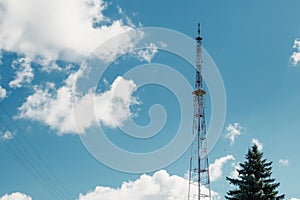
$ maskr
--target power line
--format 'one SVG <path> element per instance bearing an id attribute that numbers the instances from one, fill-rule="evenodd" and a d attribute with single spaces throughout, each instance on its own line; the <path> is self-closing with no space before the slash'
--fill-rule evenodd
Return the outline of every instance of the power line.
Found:
<path id="1" fill-rule="evenodd" d="M 38 159 L 51 175 L 54 179 L 63 189 L 70 198 L 75 199 L 72 195 L 64 185 L 57 177 L 52 171 L 33 146 L 30 142 L 26 136 L 16 123 L 12 118 L 10 114 L 7 110 L 0 101 L 0 105 L 6 114 L 10 119 L 16 128 L 21 134 L 25 141 L 36 156 Z"/>
<path id="2" fill-rule="evenodd" d="M 29 172 L 47 191 L 56 199 L 59 199 L 55 193 L 50 189 L 48 185 L 43 182 L 41 178 L 34 173 L 34 172 L 25 162 L 18 154 L 5 142 L 7 141 L 4 141 L 4 142 L 6 146 L 9 150 L 18 160 Z"/>
<path id="3" fill-rule="evenodd" d="M 2 109 L 6 114 L 17 130 L 23 138 L 29 148 L 33 153 L 33 155 L 32 155 L 29 151 L 17 137 L 14 139 L 17 141 L 18 145 L 13 141 L 12 143 L 20 154 L 21 154 L 39 175 L 45 179 L 47 184 L 58 194 L 60 194 L 57 196 L 64 197 L 61 199 L 74 199 L 72 195 L 71 194 L 53 172 L 33 146 L 27 138 L 21 129 L 12 118 L 10 114 L 6 109 L 0 101 L 0 107 L 1 105 Z M 0 119 L 7 129 L 13 132 L 2 118 L 0 118 Z M 23 150 L 28 156 L 27 158 L 22 151 Z M 33 156 L 34 155 L 37 159 L 36 160 Z M 12 154 L 17 155 L 15 152 Z M 21 163 L 26 164 L 24 161 Z M 17 159 L 20 161 L 20 157 Z M 33 174 L 32 171 L 29 173 Z M 41 162 L 42 166 L 39 164 Z M 28 169 L 28 165 L 26 168 Z"/>
<path id="4" fill-rule="evenodd" d="M 34 159 L 32 156 L 18 139 L 17 137 L 12 140 L 11 139 L 11 143 L 14 147 L 16 151 L 15 150 L 15 154 L 19 155 L 19 158 L 22 158 L 23 163 L 26 164 L 27 162 L 27 169 L 29 168 L 34 172 L 37 177 L 40 177 L 50 189 L 52 189 L 59 199 L 64 199 L 64 195 L 60 190 L 60 189 L 56 187 L 56 185 L 45 172 Z M 0 120 L 5 127 L 11 132 L 13 132 L 8 126 L 2 118 L 0 118 Z M 15 141 L 17 141 L 18 144 L 17 145 Z"/>

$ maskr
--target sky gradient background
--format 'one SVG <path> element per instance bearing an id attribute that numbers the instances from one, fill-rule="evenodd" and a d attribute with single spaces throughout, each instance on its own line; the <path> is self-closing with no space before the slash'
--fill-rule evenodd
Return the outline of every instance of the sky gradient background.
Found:
<path id="1" fill-rule="evenodd" d="M 201 22 L 203 45 L 217 65 L 224 82 L 227 99 L 227 110 L 224 128 L 217 143 L 209 155 L 211 166 L 211 185 L 215 199 L 222 199 L 231 186 L 225 181 L 225 176 L 234 176 L 237 163 L 243 161 L 248 148 L 254 143 L 258 144 L 264 153 L 265 158 L 273 162 L 273 176 L 280 184 L 279 192 L 286 194 L 286 199 L 300 199 L 299 151 L 300 131 L 300 38 L 300 2 L 296 0 L 284 1 L 275 0 L 243 2 L 239 1 L 183 1 L 133 0 L 129 1 L 79 0 L 54 0 L 41 2 L 37 0 L 0 0 L 0 115 L 1 119 L 0 166 L 0 200 L 57 199 L 77 199 L 81 200 L 98 199 L 136 199 L 140 200 L 153 199 L 186 199 L 185 193 L 180 191 L 187 190 L 186 174 L 188 170 L 189 151 L 172 164 L 162 169 L 146 173 L 126 173 L 109 168 L 97 160 L 86 150 L 77 133 L 73 118 L 72 101 L 77 101 L 86 106 L 85 98 L 72 97 L 72 88 L 77 76 L 81 76 L 82 62 L 98 46 L 111 37 L 127 30 L 134 30 L 139 27 L 161 27 L 176 30 L 192 38 L 196 37 L 197 23 Z M 96 98 L 99 111 L 96 115 L 98 122 L 105 129 L 107 137 L 120 147 L 135 152 L 148 152 L 162 147 L 174 136 L 180 120 L 177 98 L 166 88 L 155 85 L 139 88 L 135 81 L 127 79 L 121 75 L 138 64 L 157 63 L 167 64 L 177 70 L 193 85 L 194 79 L 194 70 L 182 59 L 157 50 L 161 44 L 157 44 L 144 51 L 138 51 L 117 59 L 106 71 L 98 85 Z M 132 117 L 139 125 L 144 126 L 150 122 L 148 111 L 152 104 L 161 104 L 168 115 L 165 126 L 160 133 L 160 137 L 140 141 L 122 136 L 120 131 L 112 117 L 110 108 L 111 96 L 119 100 L 116 106 L 119 111 L 117 122 L 122 124 Z M 122 46 L 112 47 L 111 52 L 103 55 L 102 60 L 108 62 L 115 59 L 114 54 L 122 55 L 139 35 L 134 35 L 128 40 L 122 40 Z M 93 123 L 86 115 L 83 108 L 83 127 Z M 207 96 L 207 114 L 210 115 L 210 100 Z M 121 83 L 122 88 L 116 89 L 116 83 Z M 186 134 L 191 133 L 192 128 Z"/>

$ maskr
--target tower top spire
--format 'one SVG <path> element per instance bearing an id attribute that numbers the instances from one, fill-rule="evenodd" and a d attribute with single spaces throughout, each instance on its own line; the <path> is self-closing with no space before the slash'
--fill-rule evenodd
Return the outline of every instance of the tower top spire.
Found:
<path id="1" fill-rule="evenodd" d="M 204 38 L 201 38 L 200 33 L 200 23 L 198 23 L 198 37 L 195 39 L 199 42 L 200 44 L 200 41 Z"/>

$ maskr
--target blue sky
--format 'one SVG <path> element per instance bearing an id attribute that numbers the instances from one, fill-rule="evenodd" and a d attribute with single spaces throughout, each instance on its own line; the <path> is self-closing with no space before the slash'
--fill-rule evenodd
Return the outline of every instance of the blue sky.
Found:
<path id="1" fill-rule="evenodd" d="M 77 0 L 49 1 L 26 0 L 20 3 L 15 0 L 0 0 L 0 46 L 1 50 L 0 79 L 0 103 L 1 131 L 0 154 L 1 161 L 0 174 L 0 200 L 39 199 L 115 199 L 119 196 L 129 199 L 145 200 L 149 196 L 155 199 L 170 199 L 172 195 L 180 200 L 185 192 L 177 193 L 167 183 L 178 183 L 173 187 L 177 192 L 188 188 L 184 178 L 188 169 L 189 151 L 182 152 L 182 156 L 170 165 L 145 172 L 134 173 L 122 172 L 107 166 L 90 153 L 91 149 L 115 159 L 128 166 L 144 166 L 138 158 L 132 163 L 97 144 L 87 148 L 84 132 L 92 135 L 98 131 L 94 126 L 101 127 L 106 137 L 119 147 L 128 151 L 139 153 L 151 152 L 167 145 L 175 136 L 181 119 L 192 122 L 192 113 L 181 116 L 179 94 L 170 90 L 174 85 L 180 92 L 183 86 L 162 71 L 162 67 L 150 64 L 156 63 L 166 65 L 177 71 L 183 79 L 193 86 L 194 80 L 194 71 L 190 63 L 177 55 L 159 49 L 167 48 L 161 39 L 148 44 L 148 49 L 135 49 L 143 35 L 139 35 L 138 28 L 151 27 L 160 27 L 174 30 L 194 38 L 197 32 L 197 23 L 201 22 L 203 46 L 212 58 L 218 68 L 226 90 L 227 108 L 223 130 L 216 144 L 209 154 L 212 174 L 211 187 L 216 198 L 224 199 L 226 192 L 231 188 L 224 177 L 232 176 L 237 163 L 243 161 L 247 148 L 256 143 L 260 144 L 266 158 L 273 162 L 273 175 L 280 184 L 279 192 L 286 194 L 286 199 L 300 199 L 299 186 L 299 153 L 300 73 L 300 46 L 299 1 L 253 1 L 249 2 L 231 1 L 157 1 L 134 0 L 128 1 Z M 132 129 L 126 129 L 131 118 L 141 127 L 153 122 L 154 126 L 147 129 L 149 134 L 158 129 L 157 136 L 141 139 L 127 135 Z M 102 73 L 103 77 L 96 77 L 94 85 L 95 96 L 88 86 L 94 79 L 86 75 L 85 64 Z M 152 67 L 153 71 L 135 78 L 125 74 L 137 66 Z M 170 83 L 170 87 L 157 84 L 150 84 L 140 87 L 142 82 L 152 78 Z M 91 98 L 95 100 L 95 119 L 91 117 L 89 108 Z M 207 95 L 207 121 L 211 120 L 211 100 Z M 110 40 L 113 36 L 129 30 L 135 33 Z M 96 64 L 90 54 L 93 50 L 100 55 Z M 84 93 L 73 93 L 74 86 L 85 88 Z M 192 95 L 189 103 L 184 102 L 189 110 L 192 105 Z M 191 134 L 192 127 L 185 129 L 186 134 Z M 84 82 L 78 83 L 76 77 L 83 78 Z M 166 125 L 158 128 L 164 120 Z M 181 43 L 174 39 L 173 44 Z M 152 160 L 156 163 L 162 160 Z"/>

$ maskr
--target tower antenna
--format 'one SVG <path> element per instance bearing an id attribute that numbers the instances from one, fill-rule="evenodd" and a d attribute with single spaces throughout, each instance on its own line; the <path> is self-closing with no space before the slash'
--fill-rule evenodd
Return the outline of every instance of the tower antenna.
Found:
<path id="1" fill-rule="evenodd" d="M 203 87 L 202 72 L 201 47 L 201 43 L 202 39 L 200 35 L 200 23 L 198 23 L 198 35 L 196 39 L 196 72 L 195 91 L 192 92 L 194 100 L 194 105 L 193 126 L 192 133 L 194 136 L 194 140 L 191 147 L 190 167 L 189 172 L 189 181 L 188 196 L 188 200 L 199 200 L 203 199 L 207 200 L 211 200 L 210 178 L 209 173 L 209 169 L 207 149 L 206 133 L 205 114 L 205 101 L 204 97 L 206 93 Z"/>

